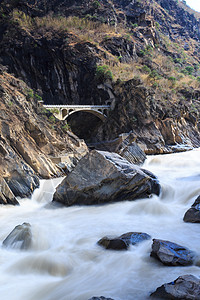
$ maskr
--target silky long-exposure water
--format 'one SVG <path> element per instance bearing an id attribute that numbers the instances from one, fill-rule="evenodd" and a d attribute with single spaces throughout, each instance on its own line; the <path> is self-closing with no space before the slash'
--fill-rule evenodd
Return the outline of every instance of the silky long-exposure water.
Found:
<path id="1" fill-rule="evenodd" d="M 153 172 L 159 178 L 162 188 L 160 197 L 154 196 L 148 199 L 142 199 L 134 201 L 128 201 L 99 206 L 78 206 L 62 208 L 52 208 L 49 204 L 56 185 L 60 180 L 41 181 L 41 188 L 35 191 L 32 199 L 21 199 L 19 207 L 5 206 L 0 206 L 0 239 L 1 243 L 16 225 L 28 222 L 32 225 L 33 242 L 30 250 L 24 251 L 0 247 L 0 278 L 1 300 L 86 300 L 93 296 L 101 296 L 110 297 L 116 300 L 142 300 L 149 299 L 150 293 L 163 283 L 172 281 L 180 275 L 189 274 L 199 276 L 200 270 L 198 266 L 178 267 L 169 267 L 163 265 L 150 256 L 152 240 L 146 241 L 137 246 L 133 246 L 127 251 L 119 251 L 105 250 L 96 244 L 99 239 L 106 235 L 119 235 L 131 231 L 146 232 L 154 238 L 165 239 L 183 245 L 200 254 L 200 243 L 199 224 L 183 223 L 183 215 L 200 193 L 200 149 L 187 152 L 167 155 L 149 156 L 143 167 Z"/>

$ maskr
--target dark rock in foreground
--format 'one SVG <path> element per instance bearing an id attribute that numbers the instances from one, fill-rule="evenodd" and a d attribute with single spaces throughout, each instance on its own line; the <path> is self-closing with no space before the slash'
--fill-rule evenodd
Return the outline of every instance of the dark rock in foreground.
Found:
<path id="1" fill-rule="evenodd" d="M 19 204 L 13 193 L 4 179 L 0 177 L 0 204 L 4 204 L 19 205 Z"/>
<path id="2" fill-rule="evenodd" d="M 57 188 L 52 201 L 60 202 L 67 206 L 78 204 L 87 205 L 98 204 L 126 200 L 133 200 L 151 195 L 152 193 L 159 194 L 160 186 L 153 174 L 149 173 L 147 174 L 137 166 L 128 162 L 128 161 L 117 154 L 116 153 L 104 152 L 94 150 L 89 153 L 79 162 L 75 168 L 62 182 Z"/>
<path id="3" fill-rule="evenodd" d="M 34 190 L 34 189 L 39 187 L 39 178 L 35 175 L 32 173 L 30 169 L 24 171 L 22 172 L 18 167 L 18 170 L 15 170 L 9 178 L 7 178 L 7 183 L 15 196 L 17 197 L 18 196 L 22 198 L 29 197 L 30 197 Z"/>
<path id="4" fill-rule="evenodd" d="M 23 250 L 29 249 L 31 245 L 32 240 L 31 225 L 28 223 L 24 223 L 21 225 L 19 225 L 15 227 L 12 231 L 6 238 L 3 242 L 3 246 L 10 248 L 13 248 Z"/>
<path id="5" fill-rule="evenodd" d="M 194 252 L 180 245 L 173 243 L 169 241 L 155 239 L 153 240 L 151 256 L 154 257 L 160 261 L 165 265 L 178 266 L 180 265 L 184 266 L 193 264 L 194 256 L 195 256 Z"/>
<path id="6" fill-rule="evenodd" d="M 195 201 L 191 208 L 185 213 L 183 220 L 186 222 L 196 223 L 200 223 L 200 195 Z"/>
<path id="7" fill-rule="evenodd" d="M 145 233 L 133 232 L 128 232 L 130 233 L 126 233 L 118 237 L 113 238 L 105 237 L 104 237 L 98 241 L 98 244 L 103 247 L 107 249 L 118 250 L 127 250 L 130 245 L 135 245 L 145 240 L 151 239 L 151 236 Z"/>
<path id="8" fill-rule="evenodd" d="M 111 298 L 106 298 L 102 296 L 98 297 L 93 297 L 87 300 L 115 300 Z"/>
<path id="9" fill-rule="evenodd" d="M 158 288 L 155 292 L 151 294 L 151 297 L 162 299 L 172 299 L 176 300 L 180 299 L 185 300 L 183 299 L 192 300 L 199 300 L 200 298 L 200 279 L 192 275 L 184 275 L 179 277 L 173 282 L 167 283 Z"/>

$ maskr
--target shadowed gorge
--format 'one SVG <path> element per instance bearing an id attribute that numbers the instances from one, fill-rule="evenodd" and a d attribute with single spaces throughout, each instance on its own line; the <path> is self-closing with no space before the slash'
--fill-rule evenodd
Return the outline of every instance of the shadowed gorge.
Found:
<path id="1" fill-rule="evenodd" d="M 87 141 L 88 142 L 93 138 L 95 137 L 99 126 L 101 126 L 101 125 L 103 121 L 98 117 L 91 113 L 83 112 L 76 112 L 68 117 L 66 120 L 70 127 L 73 133 L 77 135 L 78 137 Z"/>
<path id="2" fill-rule="evenodd" d="M 200 257 L 199 229 L 200 217 L 200 14 L 188 7 L 185 0 L 0 0 L 0 7 L 0 259 L 0 278 L 1 300 L 132 300 L 165 299 L 200 300 L 200 281 L 199 277 Z"/>
<path id="3" fill-rule="evenodd" d="M 112 104 L 112 110 L 106 122 L 99 126 L 97 140 L 104 140 L 115 139 L 120 133 L 134 131 L 137 141 L 146 153 L 167 153 L 175 150 L 170 150 L 171 145 L 183 144 L 187 147 L 199 147 L 199 95 L 200 91 L 199 50 L 199 14 L 193 11 L 181 1 L 170 0 L 156 1 L 121 1 L 117 0 L 109 1 L 104 0 L 98 1 L 89 0 L 85 1 L 8 1 L 1 2 L 1 11 L 0 22 L 1 26 L 0 53 L 2 64 L 7 66 L 9 72 L 26 82 L 43 100 L 45 104 L 74 104 L 81 105 L 88 104 L 103 105 L 109 100 Z"/>

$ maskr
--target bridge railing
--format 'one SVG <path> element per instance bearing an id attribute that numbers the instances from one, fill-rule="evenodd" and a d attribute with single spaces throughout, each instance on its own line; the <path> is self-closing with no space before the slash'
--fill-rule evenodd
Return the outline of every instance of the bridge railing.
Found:
<path id="1" fill-rule="evenodd" d="M 46 108 L 75 108 L 73 109 L 78 108 L 95 108 L 93 109 L 97 108 L 95 109 L 101 108 L 105 108 L 109 109 L 110 107 L 110 105 L 42 105 Z"/>

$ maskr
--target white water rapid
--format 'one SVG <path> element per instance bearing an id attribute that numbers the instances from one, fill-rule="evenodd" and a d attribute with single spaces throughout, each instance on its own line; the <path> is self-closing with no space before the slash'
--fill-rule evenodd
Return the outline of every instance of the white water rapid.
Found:
<path id="1" fill-rule="evenodd" d="M 189 152 L 166 155 L 149 156 L 143 167 L 153 172 L 159 178 L 162 188 L 162 193 L 160 197 L 154 196 L 148 199 L 142 199 L 135 201 L 128 201 L 99 206 L 78 206 L 62 208 L 52 208 L 47 203 L 51 202 L 53 192 L 60 179 L 41 182 L 41 187 L 34 192 L 32 199 L 21 199 L 19 207 L 5 206 L 0 206 L 0 238 L 1 244 L 16 225 L 26 222 L 32 225 L 33 241 L 31 249 L 25 251 L 0 247 L 0 282 L 1 300 L 86 300 L 93 296 L 101 296 L 110 297 L 116 300 L 142 300 L 149 299 L 149 294 L 164 283 L 172 281 L 180 275 L 189 274 L 200 276 L 200 268 L 196 266 L 180 267 L 169 267 L 163 265 L 150 256 L 152 241 L 145 241 L 137 246 L 133 246 L 127 251 L 119 251 L 105 250 L 96 244 L 99 239 L 106 235 L 119 235 L 131 231 L 148 233 L 154 238 L 165 239 L 182 245 L 200 254 L 200 224 L 183 223 L 184 214 L 200 193 L 200 148 Z"/>

